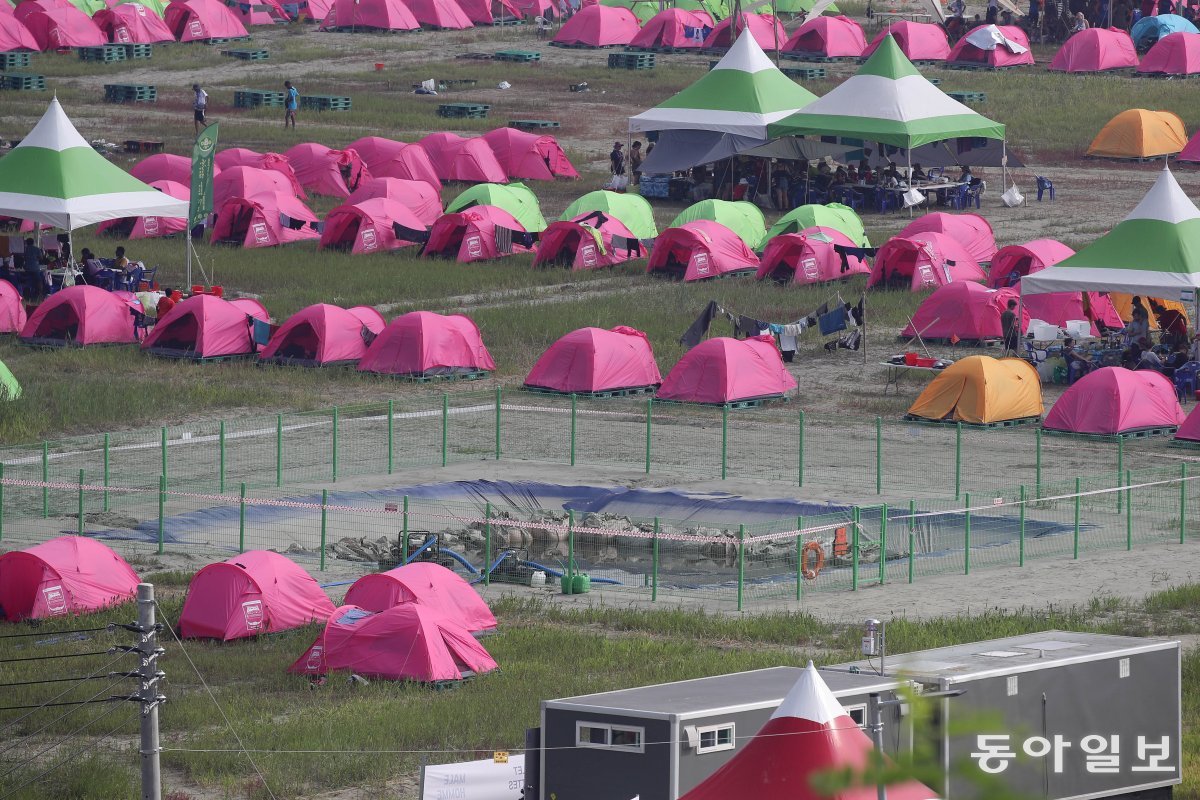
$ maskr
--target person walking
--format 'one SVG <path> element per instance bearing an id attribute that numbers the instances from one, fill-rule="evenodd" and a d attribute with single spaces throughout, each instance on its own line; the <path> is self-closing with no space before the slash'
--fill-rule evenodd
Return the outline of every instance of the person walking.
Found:
<path id="1" fill-rule="evenodd" d="M 284 82 L 286 92 L 285 103 L 285 116 L 284 125 L 285 129 L 290 125 L 294 130 L 296 126 L 296 115 L 298 107 L 298 91 L 293 85 L 290 80 Z"/>
<path id="2" fill-rule="evenodd" d="M 1018 304 L 1016 300 L 1010 299 L 1007 303 L 1005 311 L 1001 313 L 1000 318 L 1005 357 L 1010 354 L 1017 355 L 1018 351 L 1020 331 L 1017 321 L 1017 312 Z"/>
<path id="3" fill-rule="evenodd" d="M 206 119 L 206 115 L 208 95 L 197 82 L 191 86 L 194 93 L 193 112 L 194 110 L 194 129 L 196 136 L 207 124 Z"/>

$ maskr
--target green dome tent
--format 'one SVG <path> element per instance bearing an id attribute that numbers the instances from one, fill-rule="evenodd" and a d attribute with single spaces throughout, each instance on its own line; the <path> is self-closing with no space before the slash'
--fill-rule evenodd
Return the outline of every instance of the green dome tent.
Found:
<path id="1" fill-rule="evenodd" d="M 781 217 L 769 230 L 766 237 L 767 241 L 781 234 L 796 233 L 806 228 L 820 226 L 840 231 L 860 247 L 871 247 L 861 219 L 853 209 L 840 203 L 831 203 L 826 205 L 814 204 L 802 205 Z"/>
<path id="2" fill-rule="evenodd" d="M 728 201 L 709 199 L 694 204 L 683 211 L 670 223 L 670 227 L 677 227 L 689 222 L 699 220 L 711 220 L 719 223 L 736 233 L 751 250 L 758 250 L 764 242 L 766 235 L 765 220 L 761 211 L 751 203 L 744 201 Z"/>
<path id="3" fill-rule="evenodd" d="M 18 381 L 6 365 L 0 361 L 0 401 L 13 401 L 19 399 L 22 393 L 22 389 Z"/>
<path id="4" fill-rule="evenodd" d="M 674 7 L 681 10 L 694 11 L 703 11 L 708 13 L 715 23 L 723 20 L 729 16 L 731 12 L 727 0 L 676 0 Z"/>
<path id="5" fill-rule="evenodd" d="M 522 183 L 516 182 L 505 185 L 497 184 L 478 184 L 464 191 L 446 206 L 445 213 L 455 213 L 476 205 L 489 205 L 498 207 L 508 212 L 530 232 L 540 232 L 546 229 L 547 223 L 542 215 L 536 195 Z"/>
<path id="6" fill-rule="evenodd" d="M 659 0 L 598 0 L 602 6 L 626 8 L 631 11 L 642 25 L 659 12 Z"/>
<path id="7" fill-rule="evenodd" d="M 581 215 L 595 211 L 600 211 L 617 219 L 635 236 L 640 239 L 653 239 L 659 234 L 654 220 L 652 207 L 647 200 L 639 195 L 620 194 L 604 190 L 598 190 L 586 194 L 571 203 L 559 219 L 563 221 L 570 221 Z"/>

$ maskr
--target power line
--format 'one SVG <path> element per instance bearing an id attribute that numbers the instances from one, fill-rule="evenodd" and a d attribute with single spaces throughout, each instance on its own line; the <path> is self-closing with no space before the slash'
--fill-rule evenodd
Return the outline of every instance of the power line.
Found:
<path id="1" fill-rule="evenodd" d="M 20 716 L 0 726 L 0 734 L 36 713 L 36 709 Z M 95 671 L 89 678 L 94 677 L 107 672 L 109 668 L 126 655 L 126 653 L 121 653 Z M 77 685 L 72 684 L 45 702 L 51 702 L 55 701 L 71 692 Z M 5 751 L 0 751 L 1 756 Z"/>
<path id="2" fill-rule="evenodd" d="M 91 651 L 80 653 L 47 655 L 9 659 L 0 659 L 0 664 L 60 659 L 86 657 L 90 656 L 111 654 L 112 650 L 106 650 L 102 651 Z"/>
<path id="3" fill-rule="evenodd" d="M 4 683 L 0 683 L 0 688 L 66 682 L 79 682 L 102 679 L 108 676 L 84 676 L 80 677 L 67 677 L 27 681 Z"/>
<path id="4" fill-rule="evenodd" d="M 58 707 L 79 706 L 109 702 L 113 699 L 126 699 L 124 698 L 109 698 L 102 700 L 95 700 L 73 701 L 27 705 L 0 707 L 0 711 L 35 709 Z"/>
<path id="5" fill-rule="evenodd" d="M 123 706 L 119 704 L 115 704 L 106 711 L 92 718 L 74 730 L 64 735 L 48 747 L 19 763 L 5 772 L 0 774 L 0 779 L 6 778 L 14 772 L 30 764 L 52 750 L 56 749 L 68 740 L 78 735 L 87 728 Z"/>
<path id="6" fill-rule="evenodd" d="M 190 656 L 173 626 L 167 626 L 185 658 L 221 715 L 228 729 L 235 739 L 240 749 L 254 769 L 271 799 L 276 800 L 274 795 L 265 776 L 250 753 L 245 746 L 217 698 Z M 161 615 L 162 611 L 155 601 L 155 606 Z"/>
<path id="7" fill-rule="evenodd" d="M 0 640 L 16 638 L 20 638 L 40 636 L 53 636 L 77 633 L 98 632 L 111 630 L 114 624 L 110 624 L 103 627 L 73 629 L 58 631 L 43 631 L 15 634 L 8 634 L 0 636 Z"/>
<path id="8" fill-rule="evenodd" d="M 50 727 L 74 713 L 74 709 L 65 712 L 46 723 L 36 730 L 17 739 L 0 751 L 0 757 L 12 750 L 26 740 L 41 733 Z M 94 700 L 113 689 L 123 679 L 118 679 L 87 699 Z M 26 718 L 36 712 L 36 710 L 23 715 L 20 719 Z M 70 687 L 58 696 L 60 697 L 72 688 Z"/>
<path id="9" fill-rule="evenodd" d="M 50 773 L 62 767 L 67 761 L 81 757 L 98 746 L 110 737 L 128 721 L 120 720 L 115 726 L 102 736 L 92 742 L 84 748 L 69 755 L 64 759 L 19 785 L 4 795 L 0 796 L 0 800 L 5 800 L 30 785 L 40 780 Z M 108 712 L 93 720 L 94 722 L 112 712 Z M 114 709 L 122 707 L 118 705 Z"/>

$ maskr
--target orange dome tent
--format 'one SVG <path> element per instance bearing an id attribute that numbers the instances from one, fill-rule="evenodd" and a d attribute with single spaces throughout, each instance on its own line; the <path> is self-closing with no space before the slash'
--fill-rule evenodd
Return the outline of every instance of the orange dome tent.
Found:
<path id="1" fill-rule="evenodd" d="M 1031 364 L 1016 358 L 997 359 L 987 356 L 973 356 L 961 360 L 941 372 L 922 392 L 908 410 L 908 417 L 936 421 L 959 422 L 974 424 L 989 424 L 1004 421 L 1040 417 L 1043 411 L 1040 380 Z"/>
<path id="2" fill-rule="evenodd" d="M 1122 321 L 1127 323 L 1132 320 L 1133 295 L 1127 293 L 1109 292 L 1108 297 Z M 1177 311 L 1190 321 L 1190 314 L 1185 304 L 1177 300 L 1158 298 L 1150 298 L 1142 297 L 1143 305 L 1149 310 L 1151 301 L 1168 309 Z M 1158 329 L 1157 315 L 1150 313 L 1149 323 L 1151 330 Z"/>
<path id="3" fill-rule="evenodd" d="M 1143 159 L 1179 153 L 1185 146 L 1188 139 L 1184 125 L 1180 118 L 1172 112 L 1141 109 L 1130 109 L 1117 115 L 1104 126 L 1088 148 L 1087 155 L 1099 157 L 1133 159 Z"/>

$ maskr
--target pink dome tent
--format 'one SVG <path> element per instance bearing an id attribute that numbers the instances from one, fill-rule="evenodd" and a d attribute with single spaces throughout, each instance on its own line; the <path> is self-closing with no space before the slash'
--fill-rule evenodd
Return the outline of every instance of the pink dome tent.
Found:
<path id="1" fill-rule="evenodd" d="M 247 166 L 235 166 L 223 170 L 213 178 L 213 203 L 215 209 L 232 198 L 249 197 L 260 194 L 278 193 L 295 197 L 291 184 L 287 177 L 278 171 Z"/>
<path id="2" fill-rule="evenodd" d="M 1012 288 L 993 289 L 972 281 L 957 281 L 939 287 L 923 301 L 901 333 L 902 337 L 918 336 L 927 341 L 979 341 L 1002 338 L 1000 315 L 1006 310 L 1008 301 L 1019 301 L 1019 293 Z M 1020 333 L 1026 332 L 1030 316 L 1027 311 L 1022 314 Z"/>
<path id="3" fill-rule="evenodd" d="M 1092 334 L 1097 334 L 1096 323 L 1101 323 L 1109 329 L 1121 329 L 1124 324 L 1108 296 L 1098 292 L 1068 292 L 1028 295 L 1023 298 L 1024 307 L 1030 319 L 1037 319 L 1062 327 L 1070 320 L 1090 320 L 1093 324 Z M 1039 239 L 1020 245 L 1009 245 L 997 251 L 990 264 L 988 285 L 994 288 L 1011 287 L 1019 291 L 1019 282 L 1022 277 L 1049 267 L 1074 254 L 1072 249 L 1053 239 Z"/>
<path id="4" fill-rule="evenodd" d="M 713 19 L 705 12 L 673 8 L 669 8 L 656 14 L 644 23 L 638 33 L 628 44 L 632 48 L 651 50 L 670 50 L 686 48 L 699 48 L 703 46 L 703 36 L 705 31 L 714 27 Z"/>
<path id="5" fill-rule="evenodd" d="M 176 304 L 163 319 L 159 319 L 141 345 L 146 352 L 162 357 L 198 360 L 247 356 L 253 355 L 256 349 L 253 333 L 253 320 L 269 322 L 267 312 L 256 300 L 228 300 L 207 294 L 192 296 Z"/>
<path id="6" fill-rule="evenodd" d="M 148 157 L 133 166 L 129 171 L 131 175 L 146 183 L 150 183 L 158 180 L 167 180 L 190 187 L 191 173 L 191 158 L 170 154 L 156 154 Z M 219 165 L 214 165 L 214 179 L 221 173 Z"/>
<path id="7" fill-rule="evenodd" d="M 1068 388 L 1054 405 L 1043 424 L 1044 429 L 1083 434 L 1114 435 L 1155 428 L 1174 428 L 1184 422 L 1185 416 L 1179 404 L 1174 386 L 1170 380 L 1158 372 L 1146 370 L 1131 371 L 1120 367 L 1103 367 L 1083 376 Z"/>
<path id="8" fill-rule="evenodd" d="M 398 605 L 412 603 L 438 613 L 472 633 L 487 631 L 496 628 L 497 622 L 486 602 L 462 577 L 446 567 L 430 562 L 412 562 L 384 572 L 367 574 L 355 581 L 345 595 L 344 604 L 357 606 L 371 612 L 381 612 Z"/>
<path id="9" fill-rule="evenodd" d="M 325 620 L 336 610 L 332 602 L 309 573 L 285 556 L 272 551 L 254 550 L 202 567 L 192 578 L 178 623 L 178 631 L 181 638 L 231 640 L 298 628 L 318 620 Z"/>
<path id="10" fill-rule="evenodd" d="M 371 344 L 358 366 L 359 372 L 411 377 L 442 376 L 495 370 L 495 364 L 485 346 L 478 329 L 468 317 L 461 315 L 443 315 L 418 310 L 395 318 Z"/>
<path id="11" fill-rule="evenodd" d="M 359 186 L 347 199 L 347 205 L 375 198 L 383 198 L 399 203 L 407 208 L 426 229 L 443 213 L 440 192 L 425 182 L 391 177 L 374 177 L 369 180 L 360 182 Z"/>
<path id="12" fill-rule="evenodd" d="M 443 30 L 459 30 L 474 27 L 474 24 L 455 0 L 405 0 L 406 4 L 420 24 L 425 27 Z"/>
<path id="13" fill-rule="evenodd" d="M 128 44 L 133 43 L 151 43 L 174 42 L 175 38 L 162 19 L 155 13 L 139 3 L 127 2 L 97 11 L 92 20 L 112 43 Z"/>
<path id="14" fill-rule="evenodd" d="M 975 214 L 951 214 L 943 212 L 934 212 L 922 215 L 906 226 L 897 236 L 904 237 L 923 232 L 933 232 L 945 234 L 958 242 L 975 261 L 982 264 L 990 261 L 997 250 L 993 230 L 985 218 Z"/>
<path id="15" fill-rule="evenodd" d="M 550 266 L 567 266 L 574 270 L 592 269 L 612 266 L 642 255 L 637 239 L 621 221 L 612 216 L 597 212 L 581 214 L 572 221 L 554 221 L 541 233 L 538 248 L 533 263 L 533 267 Z"/>
<path id="16" fill-rule="evenodd" d="M 0 334 L 19 333 L 27 322 L 27 314 L 19 291 L 12 283 L 7 280 L 0 279 Z"/>
<path id="17" fill-rule="evenodd" d="M 525 379 L 524 387 L 566 394 L 593 394 L 658 386 L 662 380 L 648 337 L 641 331 L 625 326 L 618 326 L 608 330 L 588 326 L 571 332 L 558 339 L 541 355 Z"/>
<path id="18" fill-rule="evenodd" d="M 249 37 L 248 33 L 241 21 L 228 7 L 218 0 L 171 0 L 164 13 L 164 22 L 179 42 L 204 41 L 212 39 L 232 39 Z"/>
<path id="19" fill-rule="evenodd" d="M 945 32 L 940 26 L 930 23 L 917 23 L 903 20 L 888 26 L 881 30 L 862 53 L 862 57 L 868 57 L 873 54 L 885 37 L 890 33 L 906 57 L 911 61 L 944 61 L 950 54 L 951 49 Z"/>
<path id="20" fill-rule="evenodd" d="M 11 14 L 0 13 L 0 52 L 29 51 L 38 51 L 42 49 L 37 40 L 24 24 L 23 22 Z"/>
<path id="21" fill-rule="evenodd" d="M 284 322 L 259 354 L 259 362 L 295 366 L 316 367 L 357 364 L 366 353 L 368 340 L 381 333 L 385 326 L 383 316 L 373 308 L 360 306 L 348 309 L 328 304 L 315 304 L 298 311 Z"/>
<path id="22" fill-rule="evenodd" d="M 1186 418 L 1177 431 L 1174 437 L 1175 441 L 1190 443 L 1200 443 L 1200 404 L 1198 404 Z"/>
<path id="23" fill-rule="evenodd" d="M 218 152 L 214 160 L 215 166 L 223 170 L 241 166 L 278 172 L 287 179 L 293 193 L 302 200 L 307 198 L 304 188 L 297 178 L 295 172 L 286 156 L 276 153 L 259 153 L 246 148 L 229 148 Z"/>
<path id="24" fill-rule="evenodd" d="M 101 234 L 120 235 L 133 239 L 157 238 L 175 235 L 186 231 L 187 219 L 179 217 L 144 216 L 146 217 L 127 218 L 105 221 L 98 226 L 97 232 Z M 190 199 L 190 190 L 188 186 L 167 180 L 150 181 L 148 185 L 174 198 L 186 201 Z"/>
<path id="25" fill-rule="evenodd" d="M 1158 39 L 1142 59 L 1138 72 L 1144 74 L 1183 75 L 1192 75 L 1200 73 L 1200 36 L 1183 32 L 1175 32 Z"/>
<path id="26" fill-rule="evenodd" d="M 1073 249 L 1053 239 L 1038 239 L 1019 245 L 1009 245 L 995 252 L 990 264 L 988 285 L 994 288 L 1016 286 L 1020 278 L 1054 265 L 1075 253 Z"/>
<path id="27" fill-rule="evenodd" d="M 110 548 L 96 540 L 78 536 L 62 536 L 28 548 L 0 554 L 0 617 L 12 622 L 96 611 L 134 599 L 140 579 L 124 559 Z"/>
<path id="28" fill-rule="evenodd" d="M 492 25 L 498 21 L 519 20 L 522 16 L 521 10 L 510 0 L 459 0 L 459 5 L 470 20 L 477 25 L 485 26 Z"/>
<path id="29" fill-rule="evenodd" d="M 770 239 L 764 251 L 755 277 L 759 280 L 770 278 L 776 282 L 803 285 L 836 281 L 855 275 L 870 275 L 870 266 L 857 255 L 843 255 L 836 250 L 838 246 L 854 249 L 858 246 L 843 233 L 831 228 L 816 226 L 794 233 L 778 235 Z"/>
<path id="30" fill-rule="evenodd" d="M 417 239 L 424 237 L 426 226 L 404 204 L 385 198 L 372 198 L 338 206 L 329 212 L 325 221 L 318 248 L 345 250 L 353 254 L 361 254 L 390 251 L 417 244 Z"/>
<path id="31" fill-rule="evenodd" d="M 730 274 L 753 272 L 759 267 L 759 259 L 736 233 L 725 226 L 710 220 L 696 220 L 663 231 L 656 240 L 648 261 L 647 273 L 664 272 L 673 277 L 687 281 L 702 280 Z"/>
<path id="32" fill-rule="evenodd" d="M 217 206 L 216 220 L 212 233 L 212 243 L 238 244 L 246 248 L 277 246 L 299 241 L 319 239 L 319 219 L 304 203 L 289 193 L 265 192 L 246 197 L 231 197 Z"/>
<path id="33" fill-rule="evenodd" d="M 858 774 L 867 769 L 875 749 L 869 737 L 841 706 L 810 661 L 797 682 L 761 729 L 725 763 L 702 782 L 684 795 L 680 800 L 729 800 L 733 798 L 753 798 L 757 800 L 873 800 L 882 793 L 875 785 L 856 785 L 831 792 L 821 792 L 812 781 L 816 775 L 848 770 Z M 937 794 L 919 782 L 909 780 L 887 784 L 885 793 L 890 800 L 934 800 Z"/>
<path id="34" fill-rule="evenodd" d="M 579 179 L 579 175 L 553 136 L 530 133 L 507 127 L 493 130 L 481 136 L 488 144 L 509 179 L 553 180 L 558 177 Z"/>
<path id="35" fill-rule="evenodd" d="M 807 20 L 795 31 L 782 48 L 783 52 L 804 56 L 827 58 L 858 58 L 866 48 L 865 35 L 860 25 L 849 17 L 841 16 L 819 16 Z"/>
<path id="36" fill-rule="evenodd" d="M 457 213 L 444 214 L 432 225 L 422 256 L 454 258 L 463 263 L 485 260 L 491 260 L 518 253 L 530 252 L 532 248 L 513 242 L 510 252 L 502 252 L 497 240 L 497 229 L 524 234 L 526 229 L 508 212 L 498 207 L 489 205 L 476 205 Z"/>
<path id="37" fill-rule="evenodd" d="M 1071 35 L 1055 54 L 1049 66 L 1049 70 L 1073 73 L 1083 73 L 1134 68 L 1138 66 L 1138 57 L 1131 37 L 1124 30 L 1093 27 Z"/>
<path id="38" fill-rule="evenodd" d="M 336 609 L 329 619 L 324 630 L 305 653 L 287 669 L 293 674 L 323 675 L 336 671 L 350 671 L 368 678 L 417 681 L 429 683 L 453 681 L 495 670 L 499 667 L 481 644 L 472 637 L 471 633 L 443 615 L 415 603 L 405 603 L 374 614 L 353 605 L 344 605 Z"/>
<path id="39" fill-rule="evenodd" d="M 481 137 L 465 138 L 452 133 L 445 132 L 427 135 L 418 142 L 428 154 L 440 180 L 480 183 L 507 183 L 507 174 L 486 140 Z"/>
<path id="40" fill-rule="evenodd" d="M 85 346 L 111 344 L 131 344 L 136 342 L 134 318 L 128 305 L 114 294 L 94 286 L 76 285 L 61 290 L 49 296 L 29 317 L 19 336 L 21 342 L 43 346 Z"/>
<path id="41" fill-rule="evenodd" d="M 371 176 L 358 154 L 353 149 L 337 150 L 315 143 L 303 143 L 288 149 L 285 154 L 300 184 L 314 193 L 335 197 L 346 198 L 364 180 L 369 180 Z"/>
<path id="42" fill-rule="evenodd" d="M 741 401 L 782 397 L 797 386 L 795 379 L 788 373 L 772 337 L 758 336 L 742 340 L 725 337 L 709 338 L 687 352 L 670 371 L 655 394 L 658 399 L 693 403 L 722 405 Z"/>
<path id="43" fill-rule="evenodd" d="M 41 51 L 49 51 L 63 48 L 99 46 L 109 43 L 106 36 L 87 15 L 72 6 L 70 7 L 57 7 L 46 10 L 33 10 L 17 17 L 33 37 Z"/>
<path id="44" fill-rule="evenodd" d="M 1183 149 L 1176 157 L 1176 161 L 1185 162 L 1200 162 L 1200 131 L 1197 132 L 1187 143 Z M 1200 35 L 1196 37 L 1200 40 Z"/>
<path id="45" fill-rule="evenodd" d="M 973 29 L 959 40 L 952 49 L 946 60 L 951 64 L 985 65 L 993 69 L 1003 69 L 1035 63 L 1027 35 L 1020 27 L 1014 26 L 982 25 Z"/>
<path id="46" fill-rule="evenodd" d="M 358 30 L 400 30 L 404 31 L 419 30 L 420 24 L 403 0 L 335 0 L 320 26 L 321 30 L 351 31 Z"/>
<path id="47" fill-rule="evenodd" d="M 374 178 L 386 177 L 425 182 L 440 193 L 441 183 L 434 165 L 425 149 L 421 145 L 401 142 L 375 136 L 368 136 L 351 143 L 348 148 L 357 152 Z"/>
<path id="48" fill-rule="evenodd" d="M 738 26 L 738 34 L 748 30 L 755 41 L 765 52 L 774 51 L 778 45 L 780 49 L 788 40 L 788 35 L 781 22 L 770 14 L 743 13 Z M 703 43 L 703 48 L 714 48 L 727 49 L 731 47 L 733 39 L 732 32 L 734 17 L 730 16 L 718 23 L 707 36 Z"/>
<path id="49" fill-rule="evenodd" d="M 983 269 L 957 241 L 944 233 L 922 232 L 905 237 L 893 237 L 878 250 L 870 278 L 867 283 L 868 288 L 882 284 L 892 288 L 907 287 L 914 291 L 920 291 L 957 281 L 986 281 L 987 276 Z"/>
<path id="50" fill-rule="evenodd" d="M 627 45 L 636 37 L 640 30 L 640 24 L 637 18 L 628 8 L 598 5 L 584 6 L 565 23 L 551 41 L 552 45 L 565 45 L 598 48 L 619 45 Z"/>

